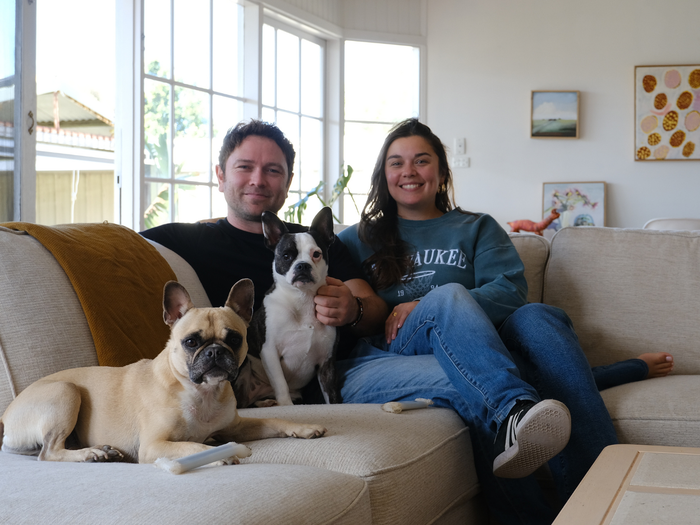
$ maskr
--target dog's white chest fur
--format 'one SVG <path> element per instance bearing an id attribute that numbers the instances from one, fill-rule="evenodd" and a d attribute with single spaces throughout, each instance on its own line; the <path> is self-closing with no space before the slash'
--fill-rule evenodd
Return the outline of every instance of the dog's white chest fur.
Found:
<path id="1" fill-rule="evenodd" d="M 306 385 L 316 374 L 317 367 L 328 359 L 329 351 L 335 343 L 336 329 L 319 322 L 315 315 L 313 294 L 306 294 L 290 287 L 279 287 L 265 299 L 267 339 L 263 352 L 274 350 L 279 357 L 284 375 L 290 389 L 297 390 Z"/>

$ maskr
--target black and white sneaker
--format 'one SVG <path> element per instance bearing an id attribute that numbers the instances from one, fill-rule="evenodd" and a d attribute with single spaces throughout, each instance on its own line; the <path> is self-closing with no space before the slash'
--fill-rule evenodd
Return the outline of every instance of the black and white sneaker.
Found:
<path id="1" fill-rule="evenodd" d="M 551 399 L 535 403 L 531 401 L 518 401 L 505 420 L 501 424 L 495 442 L 496 456 L 493 465 L 494 475 L 504 478 L 520 478 L 530 475 L 542 465 L 561 451 L 568 442 L 571 430 L 570 412 L 563 403 Z"/>

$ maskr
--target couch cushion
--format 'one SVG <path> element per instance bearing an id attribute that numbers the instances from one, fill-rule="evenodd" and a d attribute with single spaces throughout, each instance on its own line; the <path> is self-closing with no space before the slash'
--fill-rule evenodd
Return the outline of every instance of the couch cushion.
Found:
<path id="1" fill-rule="evenodd" d="M 65 273 L 50 252 L 31 236 L 0 227 L 0 325 L 0 357 L 3 365 L 0 369 L 0 414 L 14 397 L 36 379 L 66 368 L 98 365 L 94 344 L 84 313 L 77 296 Z"/>
<path id="2" fill-rule="evenodd" d="M 249 409 L 242 410 L 241 415 L 248 417 L 278 417 L 300 422 L 311 422 L 324 425 L 329 430 L 325 437 L 315 440 L 264 440 L 250 443 L 254 454 L 243 462 L 296 464 L 312 466 L 356 476 L 368 482 L 374 523 L 420 524 L 429 523 L 457 508 L 452 517 L 466 523 L 467 504 L 478 493 L 479 487 L 474 468 L 468 430 L 457 414 L 449 409 L 430 408 L 394 414 L 383 412 L 380 405 L 346 405 L 314 405 Z"/>
<path id="3" fill-rule="evenodd" d="M 103 524 L 166 524 L 219 523 L 249 525 L 262 525 L 290 523 L 351 525 L 371 523 L 370 503 L 366 483 L 355 477 L 312 467 L 288 465 L 236 465 L 220 467 L 205 467 L 177 476 L 153 466 L 121 463 L 107 464 L 38 462 L 35 458 L 0 453 L 0 523 Z"/>
<path id="4" fill-rule="evenodd" d="M 697 401 L 700 397 L 700 377 L 696 375 L 674 375 L 662 378 L 657 378 L 623 385 L 602 391 L 601 394 L 609 411 L 621 443 L 689 447 L 698 447 L 700 443 L 700 412 L 697 408 Z"/>
<path id="5" fill-rule="evenodd" d="M 534 303 L 538 302 L 542 302 L 542 293 L 545 269 L 550 253 L 550 244 L 548 240 L 541 236 L 527 233 L 510 233 L 509 235 L 525 267 L 525 275 L 528 286 L 528 302 Z"/>
<path id="6" fill-rule="evenodd" d="M 211 307 L 209 299 L 194 269 L 180 256 L 175 252 L 152 240 L 146 239 L 152 246 L 154 246 L 161 255 L 168 263 L 177 276 L 177 281 L 186 288 L 195 306 L 200 308 Z"/>
<path id="7" fill-rule="evenodd" d="M 552 239 L 550 260 L 545 274 L 544 302 L 564 309 L 571 318 L 583 348 L 592 365 L 606 364 L 634 357 L 646 352 L 667 351 L 674 355 L 674 374 L 700 374 L 700 321 L 700 232 L 677 232 L 584 227 L 561 229 Z"/>

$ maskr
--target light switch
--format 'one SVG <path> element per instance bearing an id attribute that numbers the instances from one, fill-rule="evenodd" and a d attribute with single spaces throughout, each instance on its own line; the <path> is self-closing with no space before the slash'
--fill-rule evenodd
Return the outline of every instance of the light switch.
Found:
<path id="1" fill-rule="evenodd" d="M 464 155 L 466 152 L 466 139 L 464 138 L 455 138 L 453 141 L 454 145 L 453 150 L 455 155 Z"/>

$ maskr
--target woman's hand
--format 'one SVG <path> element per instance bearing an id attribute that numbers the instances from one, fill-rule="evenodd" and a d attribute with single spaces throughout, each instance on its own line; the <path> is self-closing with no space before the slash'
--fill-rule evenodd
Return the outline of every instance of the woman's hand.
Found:
<path id="1" fill-rule="evenodd" d="M 399 329 L 403 326 L 404 322 L 409 315 L 418 304 L 418 301 L 409 302 L 400 304 L 395 307 L 390 314 L 385 323 L 385 333 L 387 344 L 390 344 L 396 337 Z"/>

